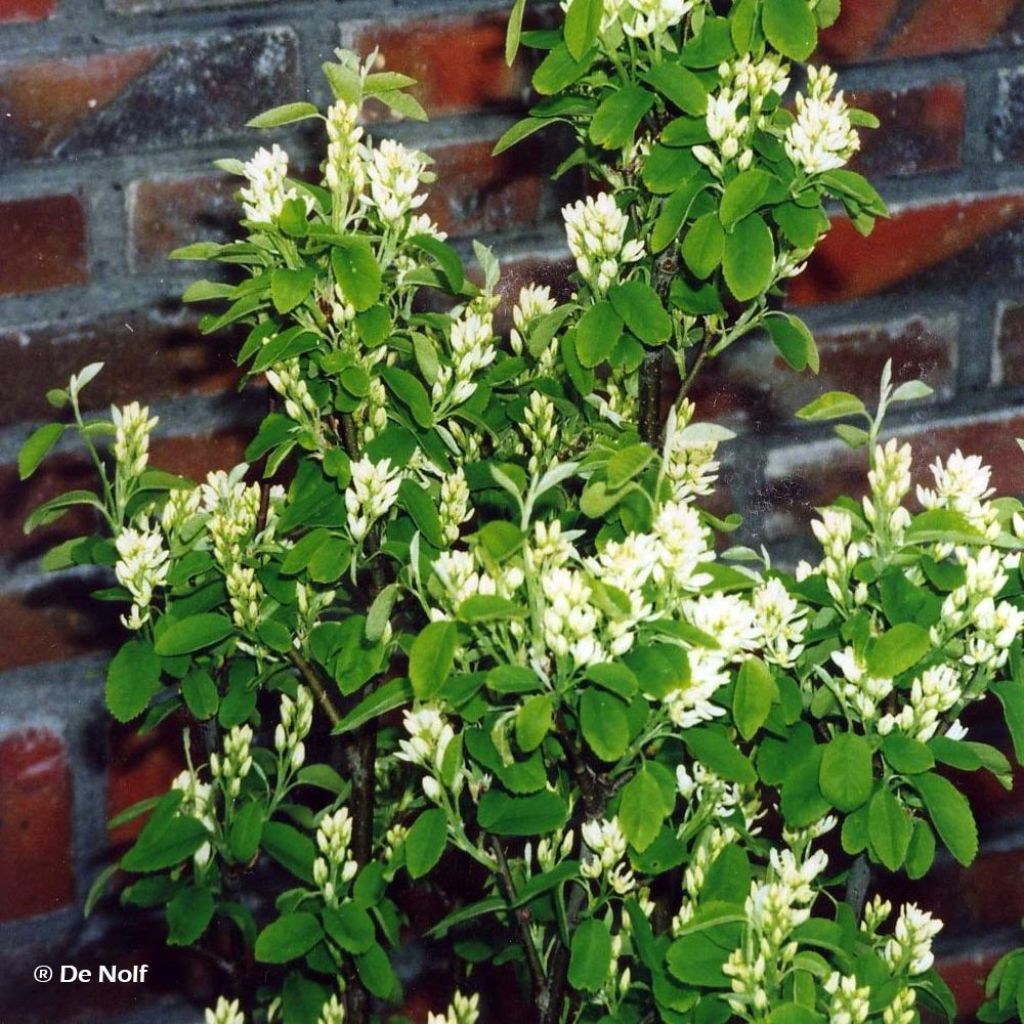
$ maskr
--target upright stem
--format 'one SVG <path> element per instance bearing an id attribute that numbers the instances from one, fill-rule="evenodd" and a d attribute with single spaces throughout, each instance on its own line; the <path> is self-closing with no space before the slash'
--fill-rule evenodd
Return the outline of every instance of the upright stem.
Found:
<path id="1" fill-rule="evenodd" d="M 639 389 L 639 429 L 642 439 L 655 448 L 660 447 L 662 422 L 661 413 L 661 403 L 663 368 L 663 349 L 657 348 L 646 351 L 640 372 Z M 653 267 L 652 285 L 663 304 L 667 306 L 671 283 L 678 270 L 678 255 L 670 246 L 658 256 Z"/>
<path id="2" fill-rule="evenodd" d="M 517 895 L 514 883 L 501 842 L 497 837 L 493 837 L 491 843 L 498 869 L 498 877 L 504 895 L 509 904 L 517 924 L 526 956 L 534 992 L 539 994 L 543 990 L 545 982 L 545 973 L 529 927 L 529 912 L 524 908 L 511 908 L 516 901 Z"/>
<path id="3" fill-rule="evenodd" d="M 859 923 L 862 916 L 871 880 L 871 869 L 865 853 L 861 853 L 853 862 L 848 876 L 845 897 L 845 901 L 853 911 L 855 918 Z"/>

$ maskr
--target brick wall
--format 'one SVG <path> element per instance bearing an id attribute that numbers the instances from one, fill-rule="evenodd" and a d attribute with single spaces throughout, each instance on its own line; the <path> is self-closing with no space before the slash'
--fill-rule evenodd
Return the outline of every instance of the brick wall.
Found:
<path id="1" fill-rule="evenodd" d="M 201 987 L 189 964 L 159 954 L 161 933 L 142 918 L 80 920 L 80 905 L 106 851 L 105 816 L 164 786 L 176 769 L 175 735 L 138 738 L 107 726 L 101 707 L 102 667 L 111 627 L 87 601 L 90 579 L 42 579 L 36 560 L 46 544 L 82 527 L 69 516 L 43 536 L 23 537 L 19 523 L 32 504 L 83 477 L 82 461 L 70 450 L 23 488 L 12 465 L 21 442 L 45 410 L 41 393 L 87 362 L 103 358 L 109 368 L 91 392 L 97 404 L 129 395 L 146 399 L 162 417 L 155 461 L 192 474 L 239 459 L 248 407 L 232 399 L 231 339 L 200 339 L 193 315 L 175 300 L 191 270 L 165 260 L 168 250 L 186 241 L 223 235 L 232 215 L 231 185 L 209 167 L 215 156 L 247 156 L 255 142 L 240 126 L 259 109 L 306 95 L 325 101 L 317 68 L 336 45 L 382 46 L 390 67 L 417 75 L 432 124 L 378 126 L 433 152 L 442 175 L 429 211 L 458 241 L 475 234 L 495 244 L 507 267 L 509 295 L 531 274 L 557 283 L 567 264 L 556 210 L 575 185 L 554 186 L 545 176 L 558 157 L 550 141 L 490 159 L 487 152 L 524 102 L 525 74 L 502 64 L 504 0 L 0 0 L 0 614 L 6 641 L 0 649 L 0 968 L 6 980 L 0 1010 L 3 1022 L 192 1021 L 172 993 Z M 748 518 L 747 538 L 785 552 L 813 505 L 861 485 L 862 467 L 818 430 L 793 425 L 791 412 L 823 388 L 842 387 L 870 395 L 888 355 L 901 375 L 924 376 L 937 390 L 929 405 L 901 415 L 920 459 L 958 444 L 989 456 L 1002 489 L 1024 493 L 1024 461 L 1013 438 L 1024 435 L 1024 7 L 1018 0 L 846 0 L 844 14 L 822 43 L 822 56 L 842 67 L 844 84 L 886 123 L 859 158 L 892 205 L 894 216 L 865 241 L 841 220 L 792 293 L 823 348 L 821 378 L 795 378 L 763 346 L 748 344 L 711 371 L 699 394 L 702 411 L 740 430 L 727 475 L 729 493 Z M 1024 799 L 978 790 L 985 813 L 985 852 L 967 873 L 947 865 L 917 895 L 950 917 L 942 945 L 945 968 L 968 1011 L 978 1003 L 977 976 L 1014 934 L 1024 904 Z M 120 960 L 154 964 L 154 983 L 115 991 L 32 983 L 32 964 Z M 302 133 L 281 136 L 302 162 L 314 160 Z"/>

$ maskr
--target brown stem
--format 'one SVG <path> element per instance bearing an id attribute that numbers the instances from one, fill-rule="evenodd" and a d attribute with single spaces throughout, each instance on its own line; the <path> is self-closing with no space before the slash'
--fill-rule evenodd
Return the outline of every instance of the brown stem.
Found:
<path id="1" fill-rule="evenodd" d="M 871 869 L 865 853 L 861 853 L 853 862 L 847 880 L 845 901 L 853 911 L 855 918 L 859 923 L 862 916 L 868 892 L 871 882 Z"/>
<path id="2" fill-rule="evenodd" d="M 519 929 L 531 976 L 534 991 L 537 995 L 543 990 L 545 983 L 545 973 L 529 927 L 530 914 L 526 908 L 511 908 L 518 898 L 514 883 L 501 842 L 497 837 L 492 837 L 491 843 L 498 869 L 498 876 L 504 895 L 510 906 L 510 911 L 514 916 Z"/>
<path id="3" fill-rule="evenodd" d="M 556 737 L 565 752 L 575 779 L 580 789 L 587 818 L 600 818 L 605 802 L 598 779 L 585 763 L 571 736 L 561 711 L 555 714 Z"/>
<path id="4" fill-rule="evenodd" d="M 289 659 L 298 670 L 312 691 L 325 714 L 334 727 L 342 721 L 342 716 L 332 701 L 324 683 L 316 669 L 297 651 L 293 649 L 288 654 Z"/>
<path id="5" fill-rule="evenodd" d="M 659 447 L 661 436 L 661 403 L 663 368 L 663 349 L 646 350 L 640 373 L 639 388 L 639 429 L 642 439 L 654 447 Z M 679 268 L 679 259 L 674 247 L 669 247 L 658 256 L 653 267 L 652 285 L 662 302 L 667 305 L 671 283 Z"/>
<path id="6" fill-rule="evenodd" d="M 560 943 L 552 955 L 547 981 L 538 999 L 538 1007 L 540 1011 L 540 1024 L 557 1024 L 561 1020 L 562 1012 L 568 992 L 568 970 L 570 958 L 570 948 L 566 943 Z M 572 891 L 566 911 L 567 920 L 570 928 L 576 924 L 586 903 L 586 894 L 582 887 L 576 886 Z"/>

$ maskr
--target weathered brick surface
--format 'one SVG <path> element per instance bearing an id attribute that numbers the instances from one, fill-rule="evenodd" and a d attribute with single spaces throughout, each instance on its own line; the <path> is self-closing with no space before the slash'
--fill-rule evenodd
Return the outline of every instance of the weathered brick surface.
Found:
<path id="1" fill-rule="evenodd" d="M 88 279 L 88 265 L 85 216 L 80 200 L 76 195 L 64 194 L 0 202 L 0 252 L 4 253 L 0 265 L 0 296 L 39 292 L 70 285 L 84 284 Z"/>
<path id="2" fill-rule="evenodd" d="M 0 847 L 3 851 L 0 861 L 0 921 L 26 917 L 55 910 L 74 900 L 75 886 L 71 856 L 72 834 L 72 790 L 68 757 L 63 738 L 49 727 L 26 727 L 0 736 Z"/>
<path id="3" fill-rule="evenodd" d="M 240 132 L 246 120 L 286 96 L 299 95 L 297 40 L 290 28 L 269 28 L 186 38 L 177 42 L 91 56 L 12 64 L 0 67 L 0 154 L 4 160 L 82 157 L 193 144 Z"/>
<path id="4" fill-rule="evenodd" d="M 1002 69 L 999 74 L 997 106 L 988 125 L 988 131 L 992 141 L 996 161 L 1024 161 L 1024 68 Z"/>
<path id="5" fill-rule="evenodd" d="M 851 104 L 876 114 L 883 126 L 879 130 L 861 130 L 862 149 L 853 163 L 857 170 L 871 177 L 886 175 L 905 175 L 955 169 L 961 165 L 965 114 L 965 83 L 961 80 L 946 80 L 941 82 L 898 90 L 878 90 L 855 92 L 850 97 Z"/>
<path id="6" fill-rule="evenodd" d="M 112 313 L 84 320 L 60 321 L 22 328 L 0 329 L 0 394 L 8 396 L 0 407 L 0 426 L 26 421 L 44 420 L 57 415 L 46 401 L 40 383 L 47 388 L 64 386 L 72 373 L 93 362 L 104 362 L 104 370 L 82 394 L 84 410 L 104 409 L 114 402 L 123 402 L 129 393 L 135 399 L 152 402 L 178 395 L 216 392 L 232 387 L 237 379 L 233 358 L 240 331 L 211 338 L 198 333 L 198 314 L 176 303 L 160 308 L 153 307 Z"/>
<path id="7" fill-rule="evenodd" d="M 1024 384 L 1024 306 L 1014 303 L 1005 303 L 1000 309 L 997 327 L 997 378 L 1006 384 L 1015 385 Z"/>
<path id="8" fill-rule="evenodd" d="M 505 13 L 500 11 L 456 18 L 441 15 L 431 19 L 415 19 L 398 23 L 367 23 L 354 32 L 343 28 L 343 42 L 366 54 L 379 46 L 387 68 L 411 75 L 419 81 L 414 93 L 432 117 L 474 111 L 505 111 L 521 103 L 528 80 L 525 63 L 520 61 L 511 70 L 504 62 Z"/>
<path id="9" fill-rule="evenodd" d="M 51 17 L 57 9 L 59 0 L 0 0 L 0 24 L 8 23 L 38 21 Z"/>

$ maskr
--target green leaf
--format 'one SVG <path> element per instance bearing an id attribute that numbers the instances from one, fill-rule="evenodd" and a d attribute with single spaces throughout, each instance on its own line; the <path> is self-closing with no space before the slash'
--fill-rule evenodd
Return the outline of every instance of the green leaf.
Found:
<path id="1" fill-rule="evenodd" d="M 999 683 L 993 686 L 992 691 L 1003 706 L 1005 720 L 1013 741 L 1015 755 L 1019 764 L 1024 764 L 1024 683 L 1018 679 Z"/>
<path id="2" fill-rule="evenodd" d="M 313 881 L 313 865 L 316 855 L 316 849 L 311 839 L 295 828 L 282 822 L 270 821 L 264 826 L 260 846 L 278 863 L 298 878 L 308 883 Z"/>
<path id="3" fill-rule="evenodd" d="M 329 995 L 326 988 L 304 976 L 298 971 L 291 971 L 285 979 L 282 987 L 280 1004 L 282 1020 L 282 1024 L 320 1024 L 323 1007 Z M 309 959 L 309 965 L 313 967 L 313 956 L 317 951 Z"/>
<path id="4" fill-rule="evenodd" d="M 577 329 L 576 340 L 576 350 L 581 364 L 587 368 L 592 368 L 605 361 L 612 352 L 622 333 L 624 323 L 610 301 L 602 300 L 586 310 L 580 319 Z"/>
<path id="5" fill-rule="evenodd" d="M 929 631 L 914 623 L 907 622 L 896 625 L 873 641 L 867 650 L 866 667 L 870 675 L 881 678 L 892 678 L 906 671 L 920 661 L 931 649 Z"/>
<path id="6" fill-rule="evenodd" d="M 224 615 L 204 612 L 173 622 L 160 634 L 155 643 L 155 652 L 162 657 L 174 657 L 194 652 L 217 643 L 234 633 L 234 623 Z"/>
<path id="7" fill-rule="evenodd" d="M 250 800 L 235 812 L 229 835 L 229 845 L 233 857 L 241 864 L 248 864 L 255 857 L 259 847 L 265 822 L 264 806 L 256 800 Z"/>
<path id="8" fill-rule="evenodd" d="M 749 658 L 739 669 L 733 696 L 733 717 L 737 728 L 744 740 L 750 740 L 757 732 L 768 718 L 772 705 L 779 695 L 778 686 L 764 662 L 757 658 Z"/>
<path id="9" fill-rule="evenodd" d="M 296 912 L 283 915 L 264 929 L 257 938 L 255 949 L 255 957 L 258 962 L 280 964 L 299 958 L 315 946 L 323 936 L 323 931 L 318 920 L 313 914 L 306 912 Z"/>
<path id="10" fill-rule="evenodd" d="M 606 149 L 621 149 L 633 142 L 639 123 L 652 107 L 655 100 L 654 94 L 638 85 L 627 85 L 613 91 L 600 103 L 590 123 L 589 136 L 592 142 Z"/>
<path id="11" fill-rule="evenodd" d="M 824 1018 L 809 1007 L 794 1002 L 792 1003 L 785 1003 L 775 1007 L 767 1019 L 767 1024 L 823 1024 Z"/>
<path id="12" fill-rule="evenodd" d="M 121 867 L 125 870 L 135 872 L 152 872 L 175 866 L 194 854 L 210 837 L 205 827 L 194 818 L 178 815 L 177 811 L 182 799 L 181 792 L 173 790 L 162 798 L 140 833 L 137 841 L 121 860 Z"/>
<path id="13" fill-rule="evenodd" d="M 798 372 L 810 367 L 813 372 L 817 373 L 819 368 L 819 354 L 811 332 L 802 320 L 791 314 L 777 312 L 769 315 L 763 323 L 775 347 L 789 366 Z"/>
<path id="14" fill-rule="evenodd" d="M 115 862 L 106 866 L 97 876 L 90 886 L 85 898 L 83 908 L 83 917 L 88 918 L 105 894 L 110 881 L 119 869 L 119 865 Z"/>
<path id="15" fill-rule="evenodd" d="M 394 1000 L 400 990 L 400 984 L 386 953 L 380 945 L 375 943 L 368 951 L 357 958 L 356 966 L 359 979 L 372 994 L 383 1000 Z"/>
<path id="16" fill-rule="evenodd" d="M 644 470 L 655 457 L 655 451 L 645 443 L 638 443 L 621 449 L 610 458 L 607 465 L 607 482 L 609 489 L 618 490 Z"/>
<path id="17" fill-rule="evenodd" d="M 883 739 L 881 749 L 886 761 L 893 770 L 902 774 L 918 774 L 932 768 L 936 762 L 933 754 L 926 744 L 894 731 Z"/>
<path id="18" fill-rule="evenodd" d="M 539 694 L 527 700 L 518 710 L 515 721 L 516 742 L 523 752 L 529 752 L 537 748 L 543 741 L 550 730 L 553 719 L 553 700 L 548 694 Z"/>
<path id="19" fill-rule="evenodd" d="M 215 911 L 215 903 L 210 890 L 205 887 L 190 885 L 176 894 L 167 905 L 166 912 L 169 929 L 167 944 L 173 946 L 185 946 L 195 944 L 206 930 Z"/>
<path id="20" fill-rule="evenodd" d="M 660 212 L 651 232 L 649 243 L 652 252 L 656 254 L 664 250 L 677 236 L 687 217 L 695 195 L 693 188 L 688 183 L 675 191 L 665 199 Z"/>
<path id="21" fill-rule="evenodd" d="M 412 688 L 407 678 L 396 678 L 388 681 L 365 698 L 335 726 L 332 732 L 336 735 L 351 731 L 376 718 L 406 705 L 412 700 L 413 694 Z"/>
<path id="22" fill-rule="evenodd" d="M 326 906 L 322 914 L 324 927 L 329 937 L 347 952 L 356 955 L 366 952 L 374 943 L 376 936 L 376 930 L 372 919 L 365 909 L 352 901 L 348 901 L 335 909 Z"/>
<path id="23" fill-rule="evenodd" d="M 405 840 L 406 865 L 411 877 L 417 879 L 427 874 L 439 862 L 447 843 L 447 818 L 445 812 L 436 808 L 422 812 L 409 830 Z"/>
<path id="24" fill-rule="evenodd" d="M 630 735 L 629 723 L 623 702 L 612 694 L 596 689 L 587 689 L 582 696 L 580 707 L 580 722 L 583 735 L 589 746 L 600 759 L 612 763 L 622 757 L 629 745 Z"/>
<path id="25" fill-rule="evenodd" d="M 575 59 L 564 44 L 559 44 L 550 51 L 535 71 L 532 80 L 533 86 L 541 96 L 553 95 L 563 90 L 585 74 L 593 62 L 594 54 L 591 50 L 579 60 Z"/>
<path id="26" fill-rule="evenodd" d="M 737 748 L 724 731 L 709 727 L 686 729 L 681 737 L 691 754 L 705 766 L 724 779 L 744 785 L 751 785 L 756 782 L 757 776 L 753 765 L 747 757 Z"/>
<path id="27" fill-rule="evenodd" d="M 427 428 L 433 426 L 433 412 L 431 400 L 422 383 L 412 374 L 398 367 L 385 367 L 381 372 L 381 376 L 389 388 L 402 403 L 407 406 L 415 421 L 420 427 Z"/>
<path id="28" fill-rule="evenodd" d="M 699 217 L 690 228 L 683 240 L 682 255 L 687 267 L 699 278 L 704 279 L 710 276 L 722 261 L 725 249 L 726 236 L 717 214 L 713 211 Z"/>
<path id="29" fill-rule="evenodd" d="M 874 852 L 890 871 L 896 871 L 903 865 L 913 832 L 913 822 L 887 785 L 883 785 L 867 806 L 867 834 Z"/>
<path id="30" fill-rule="evenodd" d="M 445 539 L 436 505 L 426 490 L 411 477 L 407 477 L 401 481 L 398 493 L 398 503 L 408 511 L 417 527 L 427 541 L 436 548 L 445 547 Z"/>
<path id="31" fill-rule="evenodd" d="M 564 35 L 566 46 L 574 59 L 580 60 L 597 38 L 601 23 L 603 11 L 603 0 L 571 0 L 566 14 L 564 26 Z"/>
<path id="32" fill-rule="evenodd" d="M 409 662 L 409 678 L 415 695 L 422 700 L 429 700 L 438 693 L 451 672 L 457 643 L 457 628 L 454 622 L 445 620 L 428 624 L 416 638 L 410 651 Z"/>
<path id="33" fill-rule="evenodd" d="M 574 931 L 571 942 L 571 952 L 568 970 L 568 980 L 574 989 L 595 993 L 599 992 L 606 982 L 611 967 L 612 953 L 612 944 L 608 926 L 600 919 L 592 918 L 581 923 Z"/>
<path id="34" fill-rule="evenodd" d="M 519 45 L 521 36 L 523 16 L 524 16 L 526 0 L 516 0 L 509 17 L 506 35 L 505 57 L 507 66 L 512 67 Z"/>
<path id="35" fill-rule="evenodd" d="M 321 116 L 318 108 L 310 102 L 295 102 L 276 107 L 261 113 L 247 122 L 247 127 L 262 129 L 274 128 L 310 118 Z"/>
<path id="36" fill-rule="evenodd" d="M 672 809 L 665 806 L 665 799 L 661 787 L 645 763 L 623 789 L 617 818 L 624 834 L 632 846 L 641 853 L 651 845 L 660 832 L 665 819 Z"/>
<path id="37" fill-rule="evenodd" d="M 208 672 L 202 669 L 195 669 L 185 676 L 181 685 L 182 696 L 189 710 L 195 718 L 201 721 L 208 719 L 217 713 L 219 702 L 219 696 L 216 685 Z"/>
<path id="38" fill-rule="evenodd" d="M 677 64 L 665 62 L 655 65 L 641 76 L 643 80 L 676 105 L 683 113 L 697 117 L 703 117 L 707 109 L 707 91 L 699 78 L 691 71 Z"/>
<path id="39" fill-rule="evenodd" d="M 23 481 L 29 478 L 35 471 L 52 448 L 62 436 L 65 430 L 65 425 L 57 423 L 51 423 L 38 427 L 27 439 L 19 452 L 18 461 L 19 478 Z"/>
<path id="40" fill-rule="evenodd" d="M 496 156 L 504 152 L 546 126 L 552 124 L 552 119 L 535 117 L 528 117 L 517 122 L 503 134 L 493 148 L 491 155 Z"/>
<path id="41" fill-rule="evenodd" d="M 677 939 L 669 946 L 666 956 L 668 969 L 674 977 L 685 984 L 716 988 L 728 988 L 728 982 L 722 968 L 730 952 L 725 944 L 718 942 L 705 932 L 696 932 Z"/>
<path id="42" fill-rule="evenodd" d="M 615 286 L 609 291 L 609 297 L 616 313 L 621 317 L 632 332 L 645 344 L 652 345 L 662 344 L 671 337 L 673 328 L 672 321 L 654 289 L 644 281 L 635 279 Z"/>
<path id="43" fill-rule="evenodd" d="M 377 303 L 382 290 L 382 272 L 368 241 L 362 238 L 351 237 L 336 240 L 331 253 L 331 263 L 335 279 L 346 299 L 358 313 L 365 311 Z"/>
<path id="44" fill-rule="evenodd" d="M 722 197 L 719 214 L 723 227 L 728 230 L 760 207 L 771 194 L 779 191 L 780 181 L 768 172 L 755 167 L 742 172 L 728 184 Z"/>
<path id="45" fill-rule="evenodd" d="M 967 799 L 950 781 L 931 772 L 914 777 L 910 780 L 918 791 L 939 835 L 956 860 L 965 866 L 969 866 L 977 855 L 978 849 L 977 827 Z"/>
<path id="46" fill-rule="evenodd" d="M 149 704 L 150 700 L 160 689 L 161 665 L 150 643 L 143 640 L 133 640 L 124 644 L 112 660 L 108 668 L 105 692 L 106 704 L 112 715 L 120 722 L 127 722 L 141 714 Z"/>
<path id="47" fill-rule="evenodd" d="M 430 255 L 438 264 L 448 283 L 450 289 L 454 292 L 460 292 L 463 288 L 465 281 L 461 257 L 454 248 L 441 240 L 431 235 L 421 235 L 411 236 L 407 244 L 418 248 Z"/>
<path id="48" fill-rule="evenodd" d="M 907 876 L 912 880 L 917 880 L 925 877 L 932 867 L 935 857 L 936 845 L 934 833 L 928 824 L 923 820 L 919 818 L 914 820 L 912 837 L 905 858 Z"/>
<path id="49" fill-rule="evenodd" d="M 811 55 L 817 44 L 817 24 L 813 14 L 806 0 L 765 0 L 763 12 L 763 26 L 766 37 L 773 47 L 785 56 L 796 61 L 804 61 Z"/>
<path id="50" fill-rule="evenodd" d="M 726 283 L 735 298 L 741 302 L 750 300 L 766 291 L 774 277 L 774 241 L 770 230 L 761 216 L 754 214 L 739 222 L 731 235 L 726 237 L 723 261 L 723 267 Z"/>
<path id="51" fill-rule="evenodd" d="M 822 794 L 836 809 L 845 812 L 856 810 L 870 798 L 873 784 L 872 749 L 863 736 L 849 732 L 836 735 L 824 748 L 819 774 L 819 781 Z"/>
<path id="52" fill-rule="evenodd" d="M 278 268 L 273 271 L 271 277 L 271 298 L 277 313 L 287 313 L 301 304 L 311 292 L 316 278 L 316 270 L 310 266 L 295 270 L 284 268 Z"/>
<path id="53" fill-rule="evenodd" d="M 564 800 L 556 793 L 546 790 L 526 796 L 509 796 L 496 789 L 491 789 L 481 797 L 478 807 L 478 822 L 481 828 L 497 836 L 527 836 L 544 835 L 563 827 L 568 815 L 568 808 Z"/>
<path id="54" fill-rule="evenodd" d="M 801 419 L 811 422 L 821 422 L 858 414 L 866 415 L 866 410 L 862 401 L 854 395 L 845 392 L 831 391 L 820 396 L 797 411 L 796 416 Z"/>

